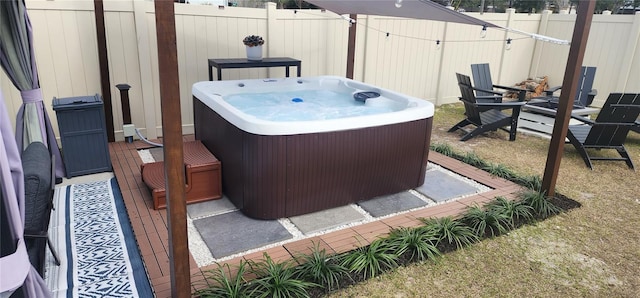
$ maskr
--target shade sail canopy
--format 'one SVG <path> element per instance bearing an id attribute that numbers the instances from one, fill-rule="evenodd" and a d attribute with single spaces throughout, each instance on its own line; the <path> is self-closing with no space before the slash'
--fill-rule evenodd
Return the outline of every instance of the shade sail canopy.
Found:
<path id="1" fill-rule="evenodd" d="M 418 19 L 433 20 L 437 21 L 450 22 L 491 27 L 499 27 L 495 25 L 458 12 L 442 5 L 428 0 L 404 0 L 400 2 L 401 6 L 396 8 L 396 0 L 349 0 L 345 1 L 339 0 L 305 0 L 305 1 L 338 14 L 359 14 L 400 17 Z"/>

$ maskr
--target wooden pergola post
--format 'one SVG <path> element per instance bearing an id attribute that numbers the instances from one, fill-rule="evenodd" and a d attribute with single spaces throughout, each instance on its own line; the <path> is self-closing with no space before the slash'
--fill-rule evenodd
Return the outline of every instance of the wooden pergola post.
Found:
<path id="1" fill-rule="evenodd" d="M 102 98 L 104 103 L 105 119 L 107 138 L 108 142 L 114 142 L 115 140 L 113 115 L 109 74 L 108 57 L 106 42 L 103 2 L 102 0 L 94 0 L 94 6 L 96 27 L 97 43 L 98 54 L 100 74 Z"/>
<path id="2" fill-rule="evenodd" d="M 577 90 L 578 78 L 582 64 L 594 10 L 595 5 L 595 1 L 580 1 L 577 12 L 577 18 L 575 24 L 567 63 L 557 110 L 543 178 L 542 185 L 542 190 L 549 196 L 555 196 L 555 186 L 557 179 L 569 122 L 571 115 L 574 100 Z"/>
<path id="3" fill-rule="evenodd" d="M 354 24 L 350 24 L 348 39 L 347 67 L 346 73 L 346 77 L 350 79 L 354 79 L 354 69 L 355 57 L 356 39 L 357 23 L 352 23 Z M 350 14 L 350 18 L 357 22 L 357 14 Z"/>
<path id="4" fill-rule="evenodd" d="M 156 0 L 155 5 L 155 10 L 157 34 L 159 74 L 160 89 L 165 172 L 166 182 L 168 228 L 169 236 L 169 250 L 171 285 L 171 297 L 191 297 L 190 272 L 190 262 L 188 246 L 185 188 L 185 181 L 183 159 L 183 149 L 182 130 L 177 52 L 174 6 L 174 1 Z"/>

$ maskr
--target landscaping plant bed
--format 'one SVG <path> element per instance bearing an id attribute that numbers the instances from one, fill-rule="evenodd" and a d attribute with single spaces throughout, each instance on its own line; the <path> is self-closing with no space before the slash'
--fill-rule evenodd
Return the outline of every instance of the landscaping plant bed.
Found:
<path id="1" fill-rule="evenodd" d="M 301 255 L 293 259 L 281 262 L 274 262 L 266 252 L 262 261 L 243 261 L 233 270 L 226 264 L 210 271 L 207 277 L 209 286 L 194 293 L 201 297 L 322 297 L 338 289 L 352 286 L 403 266 L 418 262 L 434 261 L 442 255 L 474 244 L 484 239 L 500 236 L 529 223 L 539 221 L 571 209 L 579 207 L 579 203 L 561 194 L 548 199 L 541 191 L 541 179 L 536 176 L 520 176 L 504 166 L 486 163 L 472 154 L 458 155 L 448 145 L 434 145 L 432 150 L 466 162 L 502 178 L 511 180 L 528 188 L 521 192 L 516 200 L 509 200 L 499 196 L 483 206 L 471 206 L 461 217 L 420 218 L 424 225 L 413 228 L 401 228 L 392 230 L 387 237 L 376 239 L 370 244 L 342 254 L 330 254 L 316 245 L 309 255 Z"/>

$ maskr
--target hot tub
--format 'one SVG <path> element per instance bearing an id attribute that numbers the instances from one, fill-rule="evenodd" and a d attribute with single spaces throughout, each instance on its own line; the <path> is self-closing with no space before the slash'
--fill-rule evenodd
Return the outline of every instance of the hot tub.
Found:
<path id="1" fill-rule="evenodd" d="M 221 161 L 223 192 L 245 215 L 258 219 L 274 219 L 304 214 L 349 204 L 418 187 L 424 183 L 429 148 L 434 106 L 430 102 L 341 77 L 322 76 L 314 77 L 197 82 L 192 89 L 194 113 L 195 136 Z M 276 109 L 272 106 L 258 107 L 244 99 L 245 94 L 256 98 L 259 103 L 281 100 L 282 107 Z M 339 113 L 324 103 L 338 98 L 345 99 L 331 104 L 348 110 L 355 106 L 356 112 Z M 322 110 L 322 116 L 297 117 L 303 114 L 313 114 L 301 108 L 306 105 L 314 112 Z M 278 109 L 284 111 L 285 116 L 278 116 Z M 378 110 L 371 115 L 369 109 Z M 319 95 L 327 98 L 311 98 Z"/>

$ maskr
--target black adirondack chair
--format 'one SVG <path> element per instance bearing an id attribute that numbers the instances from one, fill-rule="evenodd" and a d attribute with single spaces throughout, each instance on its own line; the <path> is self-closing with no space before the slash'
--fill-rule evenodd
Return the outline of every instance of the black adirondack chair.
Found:
<path id="1" fill-rule="evenodd" d="M 470 78 L 466 75 L 456 73 L 458 83 L 461 93 L 460 100 L 464 103 L 466 119 L 462 120 L 451 128 L 448 132 L 453 132 L 459 129 L 463 130 L 465 126 L 472 125 L 477 127 L 466 134 L 459 140 L 464 141 L 486 132 L 501 129 L 509 132 L 509 140 L 513 142 L 516 138 L 517 121 L 521 108 L 526 102 L 507 102 L 499 103 L 493 102 L 493 96 L 476 96 L 474 91 L 478 91 L 491 92 L 488 90 L 484 90 L 472 87 Z M 510 114 L 505 113 L 501 110 L 511 110 Z M 510 126 L 509 130 L 505 129 L 506 126 Z"/>
<path id="2" fill-rule="evenodd" d="M 471 64 L 471 67 L 473 79 L 473 83 L 476 88 L 481 89 L 476 91 L 476 96 L 493 96 L 495 102 L 502 102 L 502 98 L 504 97 L 505 93 L 513 92 L 518 94 L 518 101 L 524 101 L 525 99 L 527 90 L 515 87 L 498 85 L 493 84 L 491 76 L 490 67 L 488 63 L 481 63 L 479 64 Z M 482 90 L 491 90 L 494 92 L 487 92 Z"/>
<path id="3" fill-rule="evenodd" d="M 633 131 L 637 133 L 640 133 L 640 120 L 637 120 L 634 124 L 634 126 L 630 129 Z"/>
<path id="4" fill-rule="evenodd" d="M 574 109 L 579 108 L 584 108 L 590 105 L 597 94 L 597 90 L 593 89 L 594 78 L 595 78 L 596 67 L 590 67 L 582 66 L 577 88 L 577 92 L 574 100 L 573 107 Z M 557 109 L 559 97 L 553 94 L 562 88 L 562 86 L 555 86 L 557 87 L 552 87 L 545 91 L 545 96 L 532 98 L 528 105 L 538 106 L 553 109 Z"/>
<path id="5" fill-rule="evenodd" d="M 630 168 L 634 169 L 633 163 L 624 145 L 629 130 L 633 128 L 640 112 L 640 94 L 630 94 L 612 93 L 608 97 L 604 105 L 595 120 L 592 120 L 577 116 L 572 117 L 579 120 L 589 125 L 570 125 L 567 134 L 567 139 L 576 149 L 583 159 L 586 165 L 593 170 L 592 160 L 606 160 L 625 161 Z M 617 151 L 620 157 L 593 156 L 589 154 L 590 149 L 611 149 Z"/>

